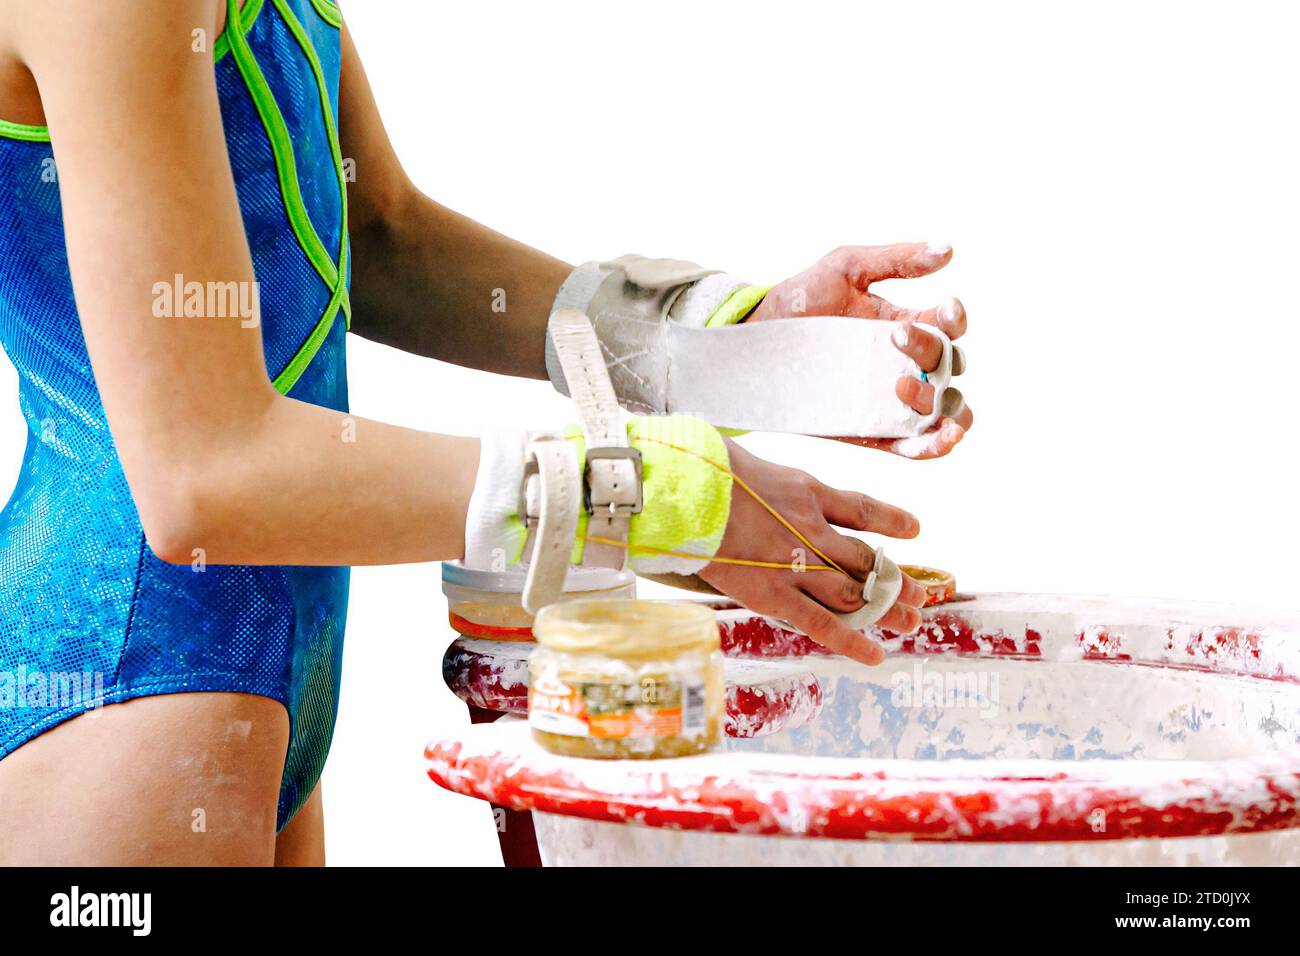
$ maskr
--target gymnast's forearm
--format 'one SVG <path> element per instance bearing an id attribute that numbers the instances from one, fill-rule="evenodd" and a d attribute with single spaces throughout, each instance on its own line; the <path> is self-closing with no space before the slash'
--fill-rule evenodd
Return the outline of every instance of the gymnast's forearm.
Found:
<path id="1" fill-rule="evenodd" d="M 567 264 L 493 231 L 430 200 L 412 189 L 390 214 L 375 219 L 353 233 L 352 330 L 370 339 L 413 353 L 472 368 L 524 377 L 546 379 L 544 356 L 545 327 L 556 292 L 571 269 Z"/>
<path id="2" fill-rule="evenodd" d="M 180 564 L 321 565 L 331 566 L 404 563 L 455 559 L 463 555 L 465 517 L 478 470 L 479 440 L 417 431 L 353 416 L 270 393 L 261 409 L 249 414 L 246 401 L 224 427 L 171 437 L 184 445 L 128 460 L 128 475 L 149 545 L 161 559 Z"/>

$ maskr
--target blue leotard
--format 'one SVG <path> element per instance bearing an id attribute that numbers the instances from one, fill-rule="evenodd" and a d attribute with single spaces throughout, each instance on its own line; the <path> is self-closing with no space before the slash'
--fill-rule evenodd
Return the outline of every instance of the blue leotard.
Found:
<path id="1" fill-rule="evenodd" d="M 102 407 L 76 311 L 65 246 L 55 157 L 45 128 L 0 122 L 0 340 L 18 372 L 20 406 L 29 430 L 17 486 L 0 515 L 0 757 L 90 706 L 152 695 L 202 691 L 243 692 L 282 701 L 290 716 L 291 732 L 279 801 L 278 826 L 283 827 L 314 788 L 323 767 L 336 715 L 348 582 L 347 568 L 171 565 L 156 559 L 147 545 Z M 228 24 L 212 50 L 228 151 L 259 287 L 266 367 L 277 388 L 299 400 L 346 412 L 345 330 L 350 310 L 344 167 L 336 135 L 340 64 L 340 17 L 331 0 L 245 0 L 243 8 L 228 0 Z"/>

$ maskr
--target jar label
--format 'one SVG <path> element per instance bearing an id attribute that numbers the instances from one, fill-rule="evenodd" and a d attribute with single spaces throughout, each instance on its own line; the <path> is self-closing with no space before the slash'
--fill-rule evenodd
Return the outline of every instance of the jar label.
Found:
<path id="1" fill-rule="evenodd" d="M 536 729 L 550 734 L 605 739 L 692 736 L 705 734 L 707 722 L 705 679 L 662 675 L 641 677 L 638 681 L 562 680 L 552 672 L 539 675 L 532 683 L 529 693 L 529 725 Z"/>

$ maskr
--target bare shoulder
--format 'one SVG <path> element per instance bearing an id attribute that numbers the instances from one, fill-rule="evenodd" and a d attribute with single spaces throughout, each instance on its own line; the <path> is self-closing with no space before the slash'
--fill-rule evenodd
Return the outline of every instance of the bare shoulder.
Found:
<path id="1" fill-rule="evenodd" d="M 162 38 L 189 39 L 191 48 L 201 46 L 197 38 L 206 33 L 214 39 L 224 27 L 227 0 L 167 0 L 163 2 L 114 3 L 103 0 L 46 0 L 37 4 L 26 0 L 0 0 L 0 121 L 40 126 L 48 125 L 40 91 L 62 71 L 76 72 L 86 65 L 88 58 L 102 58 L 111 41 L 119 37 L 133 37 L 139 42 L 131 45 L 143 51 Z"/>

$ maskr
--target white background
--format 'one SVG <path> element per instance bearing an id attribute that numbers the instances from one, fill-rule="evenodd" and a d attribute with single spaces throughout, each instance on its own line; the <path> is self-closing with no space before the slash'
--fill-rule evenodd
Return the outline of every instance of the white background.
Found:
<path id="1" fill-rule="evenodd" d="M 689 258 L 764 282 L 788 277 L 838 244 L 940 239 L 955 245 L 953 265 L 934 277 L 879 289 L 899 303 L 926 306 L 954 293 L 968 305 L 971 370 L 961 385 L 976 414 L 975 429 L 948 460 L 920 464 L 814 439 L 753 436 L 751 449 L 915 510 L 925 526 L 920 539 L 891 548 L 893 557 L 954 570 L 963 589 L 1114 593 L 1296 607 L 1293 375 L 1300 357 L 1295 267 L 1297 253 L 1296 14 L 1279 4 L 989 3 L 530 3 L 369 0 L 343 5 L 397 149 L 418 185 L 436 200 L 571 262 L 632 251 Z M 422 773 L 423 742 L 467 723 L 464 710 L 440 681 L 439 658 L 449 639 L 436 565 L 354 571 L 340 719 L 325 785 L 331 863 L 488 863 L 498 859 L 487 806 L 439 791 Z M 548 386 L 459 370 L 354 340 L 349 354 L 356 412 L 430 430 L 470 433 L 501 423 L 554 424 L 570 414 Z M 23 427 L 12 405 L 0 423 L 0 460 L 16 474 Z"/>

